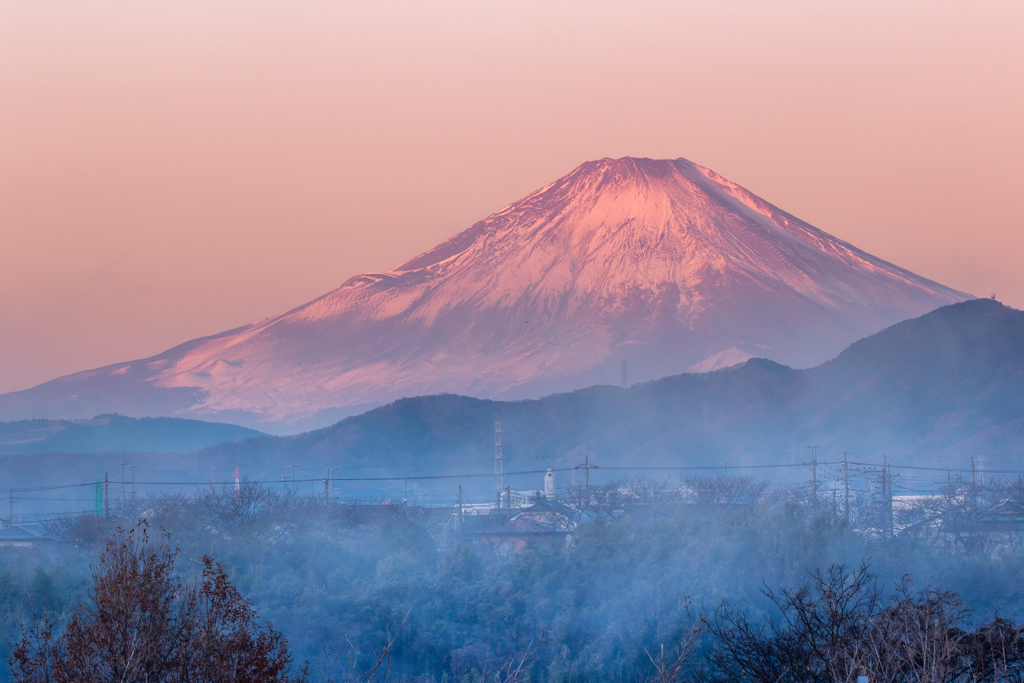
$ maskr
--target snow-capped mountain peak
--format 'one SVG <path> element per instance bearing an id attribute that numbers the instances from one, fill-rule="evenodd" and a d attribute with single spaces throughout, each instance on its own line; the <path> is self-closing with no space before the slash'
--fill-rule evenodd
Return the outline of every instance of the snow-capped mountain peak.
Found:
<path id="1" fill-rule="evenodd" d="M 113 411 L 126 395 L 136 397 L 126 414 L 177 414 L 260 424 L 287 423 L 416 394 L 452 392 L 481 396 L 524 397 L 596 383 L 617 383 L 619 362 L 627 359 L 632 381 L 650 379 L 694 368 L 713 367 L 725 356 L 760 355 L 794 366 L 809 366 L 826 360 L 853 341 L 890 324 L 969 297 L 878 259 L 797 219 L 710 170 L 688 161 L 625 158 L 590 161 L 389 272 L 356 275 L 328 294 L 284 314 L 226 333 L 183 345 L 153 358 L 74 375 L 19 394 L 20 406 L 36 406 L 33 416 L 76 417 L 68 412 L 76 404 L 88 414 Z M 0 396 L 0 415 L 12 415 L 12 402 Z"/>

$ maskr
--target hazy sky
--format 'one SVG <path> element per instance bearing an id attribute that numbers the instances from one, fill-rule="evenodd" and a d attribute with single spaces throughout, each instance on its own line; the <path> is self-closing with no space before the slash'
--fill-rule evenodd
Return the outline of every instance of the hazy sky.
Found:
<path id="1" fill-rule="evenodd" d="M 0 392 L 23 388 L 74 371 L 155 354 L 178 343 L 266 317 L 325 293 L 358 272 L 389 269 L 585 161 L 606 156 L 685 157 L 712 168 L 802 219 L 883 258 L 953 287 L 1024 307 L 1024 3 L 920 1 L 678 2 L 439 1 L 291 2 L 48 2 L 11 0 L 0 4 Z"/>

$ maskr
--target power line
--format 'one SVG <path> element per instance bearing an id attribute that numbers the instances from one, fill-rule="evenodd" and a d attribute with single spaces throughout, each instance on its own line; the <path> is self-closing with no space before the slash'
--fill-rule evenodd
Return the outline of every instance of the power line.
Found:
<path id="1" fill-rule="evenodd" d="M 429 481 L 458 479 L 493 478 L 494 472 L 450 473 L 452 474 L 331 477 L 332 482 L 354 482 Z M 840 460 L 836 461 L 817 461 L 817 466 L 855 466 L 876 468 L 885 466 L 892 469 L 913 471 L 971 473 L 971 468 L 939 467 L 874 463 L 864 461 Z M 722 465 L 667 465 L 663 466 L 601 466 L 603 471 L 632 472 L 688 472 L 717 471 L 722 470 Z M 97 486 L 95 481 L 90 482 L 41 486 L 2 488 L 10 493 L 20 493 L 54 491 Z M 234 486 L 234 480 L 215 481 L 135 481 L 136 486 Z M 731 470 L 768 470 L 801 468 L 806 466 L 802 463 L 728 465 Z M 544 475 L 548 470 L 561 473 L 572 472 L 576 467 L 562 467 L 503 472 L 504 476 Z M 989 474 L 1013 474 L 1024 475 L 1024 469 L 988 469 Z M 284 484 L 323 482 L 323 476 L 301 479 L 287 479 Z M 283 481 L 276 479 L 247 480 L 249 484 L 266 485 L 281 485 Z M 59 500 L 46 498 L 22 498 L 26 500 Z M 128 480 L 109 482 L 126 484 L 133 483 Z"/>

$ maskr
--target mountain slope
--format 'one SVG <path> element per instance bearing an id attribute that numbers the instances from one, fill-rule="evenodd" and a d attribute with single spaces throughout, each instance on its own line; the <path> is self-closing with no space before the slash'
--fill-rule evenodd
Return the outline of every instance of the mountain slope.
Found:
<path id="1" fill-rule="evenodd" d="M 320 430 L 291 437 L 264 438 L 220 445 L 206 451 L 214 460 L 267 470 L 292 462 L 314 472 L 323 467 L 340 467 L 341 476 L 371 476 L 376 468 L 394 476 L 489 471 L 493 450 L 492 422 L 499 419 L 511 436 L 505 438 L 506 471 L 577 465 L 585 452 L 600 466 L 703 465 L 797 462 L 806 458 L 806 444 L 820 444 L 823 454 L 849 451 L 854 459 L 890 455 L 907 464 L 966 467 L 970 457 L 985 457 L 990 466 L 1024 468 L 1024 313 L 989 300 L 974 300 L 940 309 L 856 342 L 833 360 L 811 369 L 795 370 L 760 358 L 717 372 L 674 376 L 628 388 L 598 386 L 536 400 L 501 402 L 446 395 L 404 399 Z"/>
<path id="2" fill-rule="evenodd" d="M 449 392 L 485 397 L 527 397 L 613 380 L 618 378 L 620 360 L 627 359 L 631 379 L 645 380 L 681 372 L 728 350 L 734 358 L 749 354 L 804 368 L 827 360 L 851 342 L 885 326 L 970 297 L 877 259 L 791 216 L 705 168 L 684 160 L 627 159 L 591 161 L 392 271 L 355 276 L 333 292 L 287 313 L 209 338 L 195 340 L 154 357 L 68 376 L 26 391 L 0 396 L 0 418 L 79 416 L 111 411 L 132 415 L 183 415 L 270 426 L 329 418 L 404 396 Z"/>

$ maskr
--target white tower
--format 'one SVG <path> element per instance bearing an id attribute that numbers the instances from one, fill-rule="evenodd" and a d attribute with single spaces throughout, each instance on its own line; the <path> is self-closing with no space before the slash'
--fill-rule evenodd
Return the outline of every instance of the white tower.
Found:
<path id="1" fill-rule="evenodd" d="M 551 469 L 548 469 L 544 478 L 544 497 L 550 499 L 555 497 L 555 478 Z"/>

